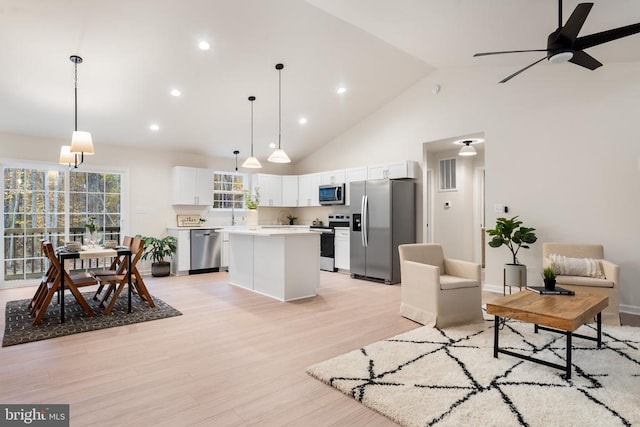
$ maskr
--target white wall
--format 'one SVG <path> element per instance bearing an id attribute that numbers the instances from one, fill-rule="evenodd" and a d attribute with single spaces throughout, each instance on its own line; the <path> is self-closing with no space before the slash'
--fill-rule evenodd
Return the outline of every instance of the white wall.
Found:
<path id="1" fill-rule="evenodd" d="M 486 207 L 501 203 L 510 207 L 510 215 L 520 215 L 527 225 L 537 228 L 539 241 L 592 242 L 604 244 L 606 257 L 621 266 L 621 284 L 620 297 L 623 310 L 640 312 L 640 258 L 636 247 L 640 232 L 636 220 L 640 211 L 640 145 L 637 121 L 637 101 L 640 97 L 640 63 L 608 64 L 595 71 L 584 70 L 570 63 L 557 65 L 544 62 L 505 84 L 495 83 L 515 70 L 511 67 L 437 70 L 382 108 L 299 163 L 295 172 L 304 173 L 326 169 L 327 164 L 337 167 L 347 167 L 393 159 L 410 159 L 422 162 L 422 143 L 482 131 L 488 141 L 485 155 L 486 175 Z M 503 264 L 508 261 L 508 250 L 487 248 L 486 283 L 501 285 Z M 530 284 L 540 282 L 541 246 L 538 242 L 529 251 L 523 250 L 519 259 L 529 267 Z M 487 226 L 492 228 L 496 215 L 487 209 Z M 443 88 L 436 96 L 431 89 L 437 83 Z"/>

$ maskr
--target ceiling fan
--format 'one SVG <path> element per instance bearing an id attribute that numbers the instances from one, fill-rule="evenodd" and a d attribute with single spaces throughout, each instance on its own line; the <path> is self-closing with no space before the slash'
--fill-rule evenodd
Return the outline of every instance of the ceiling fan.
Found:
<path id="1" fill-rule="evenodd" d="M 577 37 L 594 3 L 582 3 L 578 4 L 564 26 L 562 24 L 562 0 L 559 0 L 559 27 L 547 37 L 547 49 L 519 50 L 477 53 L 473 57 L 492 55 L 527 52 L 547 52 L 546 56 L 512 74 L 498 83 L 504 83 L 547 58 L 552 63 L 560 63 L 568 61 L 593 71 L 603 65 L 598 60 L 586 53 L 585 49 L 635 34 L 640 32 L 640 23 L 612 29 L 581 37 Z"/>

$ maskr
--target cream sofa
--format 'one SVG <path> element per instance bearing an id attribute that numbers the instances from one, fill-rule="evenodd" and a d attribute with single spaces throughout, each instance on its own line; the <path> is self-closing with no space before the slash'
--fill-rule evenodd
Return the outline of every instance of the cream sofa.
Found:
<path id="1" fill-rule="evenodd" d="M 543 243 L 543 268 L 551 265 L 550 255 L 555 254 L 573 258 L 590 258 L 601 260 L 604 278 L 564 275 L 556 275 L 556 281 L 557 285 L 563 288 L 579 292 L 587 292 L 597 294 L 604 294 L 608 296 L 608 306 L 602 313 L 602 322 L 606 324 L 615 325 L 620 325 L 618 292 L 619 288 L 619 266 L 611 262 L 604 259 L 603 245 L 593 244 L 567 243 Z"/>
<path id="2" fill-rule="evenodd" d="M 401 270 L 401 304 L 400 311 L 401 315 L 424 325 L 440 328 L 449 326 L 482 321 L 481 280 L 481 264 L 445 258 L 441 246 L 437 244 L 404 244 L 399 246 L 399 254 Z"/>

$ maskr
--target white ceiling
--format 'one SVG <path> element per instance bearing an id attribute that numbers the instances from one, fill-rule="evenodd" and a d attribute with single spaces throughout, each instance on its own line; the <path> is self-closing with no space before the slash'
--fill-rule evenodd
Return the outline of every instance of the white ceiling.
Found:
<path id="1" fill-rule="evenodd" d="M 68 140 L 73 129 L 73 65 L 68 58 L 76 53 L 85 59 L 78 69 L 78 128 L 92 133 L 98 156 L 101 144 L 111 144 L 183 150 L 206 155 L 233 157 L 233 149 L 241 150 L 240 158 L 248 155 L 250 140 L 250 95 L 255 95 L 255 154 L 263 161 L 271 151 L 267 144 L 278 140 L 278 74 L 274 67 L 279 62 L 286 64 L 282 74 L 282 145 L 295 163 L 350 127 L 437 68 L 503 66 L 509 74 L 542 57 L 537 53 L 472 58 L 474 52 L 500 50 L 545 48 L 547 35 L 557 27 L 557 0 L 70 0 L 0 0 L 0 131 Z M 640 0 L 599 0 L 594 7 L 580 35 L 640 22 Z M 640 60 L 640 34 L 588 50 L 603 63 Z M 564 0 L 565 21 L 578 2 Z M 207 39 L 212 47 L 208 52 L 197 49 L 198 41 Z M 175 99 L 168 92 L 176 86 L 184 95 Z M 349 90 L 341 96 L 334 91 L 342 84 Z M 159 123 L 160 132 L 149 131 L 150 123 Z M 299 117 L 308 117 L 307 125 L 298 124 Z M 537 66 L 553 66 L 545 61 Z M 496 82 L 506 76 L 496 74 Z"/>

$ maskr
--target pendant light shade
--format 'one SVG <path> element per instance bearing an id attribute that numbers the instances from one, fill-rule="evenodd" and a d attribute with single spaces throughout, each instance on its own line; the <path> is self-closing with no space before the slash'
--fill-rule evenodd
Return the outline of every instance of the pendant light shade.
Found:
<path id="1" fill-rule="evenodd" d="M 80 56 L 72 55 L 69 60 L 74 63 L 75 78 L 74 85 L 74 129 L 70 146 L 63 146 L 61 149 L 60 164 L 73 164 L 76 169 L 81 163 L 82 165 L 85 154 L 92 155 L 95 153 L 90 132 L 78 131 L 77 120 L 77 108 L 78 104 L 77 100 L 78 96 L 77 71 L 77 66 L 84 61 Z M 74 157 L 71 161 L 67 161 L 70 155 Z"/>
<path id="2" fill-rule="evenodd" d="M 66 146 L 62 146 L 60 150 L 60 154 L 59 163 L 62 164 L 71 166 L 75 161 L 75 155 L 69 151 L 71 147 L 68 145 L 64 145 Z"/>
<path id="3" fill-rule="evenodd" d="M 278 124 L 278 148 L 269 156 L 268 161 L 276 163 L 289 163 L 292 161 L 290 159 L 281 147 L 281 72 L 284 67 L 284 64 L 279 63 L 274 67 L 278 70 L 279 76 L 279 110 L 278 117 L 279 115 Z"/>
<path id="4" fill-rule="evenodd" d="M 461 156 L 475 156 L 477 153 L 475 149 L 475 148 L 470 145 L 473 141 L 468 140 L 462 142 L 465 144 L 460 150 L 458 154 Z"/>
<path id="5" fill-rule="evenodd" d="M 89 132 L 81 131 L 74 131 L 72 135 L 72 140 L 70 148 L 70 153 L 83 153 L 87 155 L 92 155 L 95 153 L 94 151 L 91 134 Z"/>
<path id="6" fill-rule="evenodd" d="M 242 165 L 242 167 L 247 168 L 261 168 L 262 166 L 258 160 L 253 153 L 253 145 L 254 147 L 253 140 L 253 103 L 256 99 L 256 96 L 251 96 L 247 99 L 251 102 L 251 146 L 250 157 L 247 158 Z"/>

